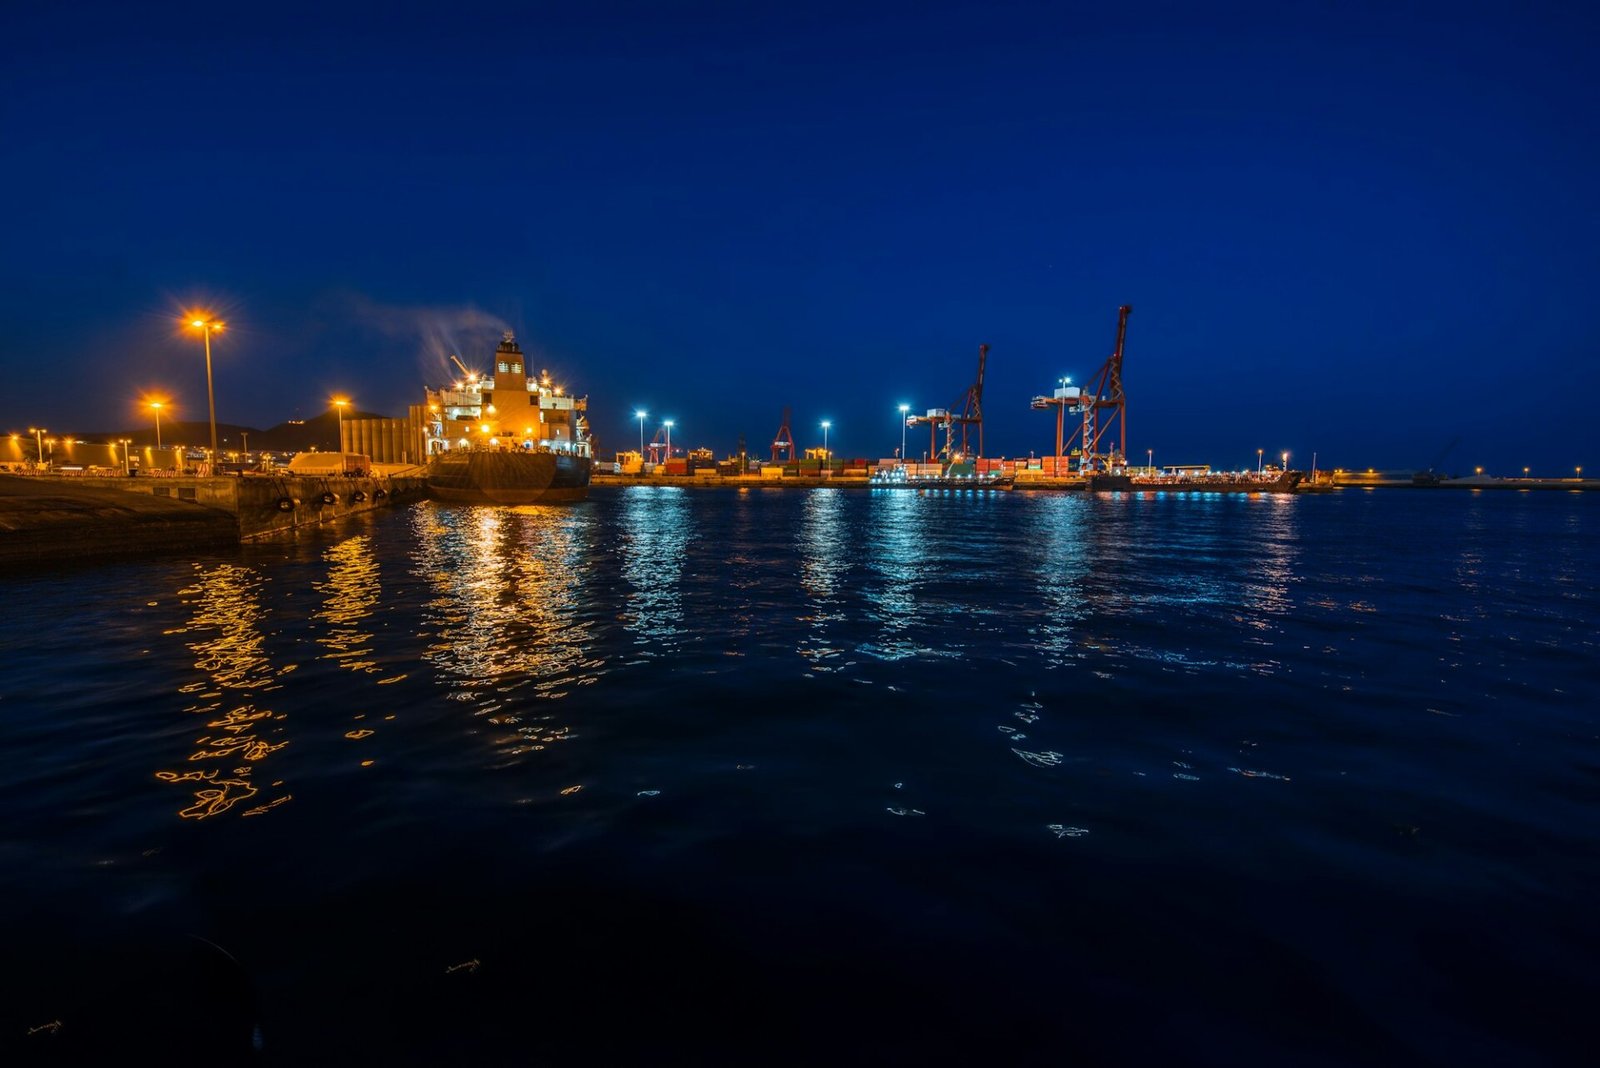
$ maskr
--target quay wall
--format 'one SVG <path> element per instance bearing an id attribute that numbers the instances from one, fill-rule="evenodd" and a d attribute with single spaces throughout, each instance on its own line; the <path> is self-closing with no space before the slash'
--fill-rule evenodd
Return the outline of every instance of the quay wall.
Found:
<path id="1" fill-rule="evenodd" d="M 76 486 L 94 490 L 112 490 L 197 505 L 233 516 L 238 542 L 273 536 L 398 503 L 408 503 L 427 496 L 423 478 L 353 478 L 333 476 L 224 476 L 199 478 L 177 477 L 74 478 L 67 479 L 29 478 L 29 482 Z"/>

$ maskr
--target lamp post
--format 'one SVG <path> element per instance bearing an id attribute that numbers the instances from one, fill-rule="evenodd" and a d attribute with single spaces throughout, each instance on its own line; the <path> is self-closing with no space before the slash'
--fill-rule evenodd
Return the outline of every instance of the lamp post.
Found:
<path id="1" fill-rule="evenodd" d="M 1153 475 L 1153 449 L 1147 449 L 1147 475 Z"/>
<path id="2" fill-rule="evenodd" d="M 666 459 L 670 460 L 672 455 L 671 438 L 671 430 L 674 425 L 674 420 L 665 420 L 663 424 L 666 431 Z"/>
<path id="3" fill-rule="evenodd" d="M 644 440 L 645 428 L 645 420 L 648 414 L 646 410 L 640 409 L 635 411 L 635 418 L 639 419 L 640 431 L 640 451 L 641 463 L 643 462 L 645 451 L 645 444 Z"/>
<path id="4" fill-rule="evenodd" d="M 36 437 L 37 466 L 41 468 L 44 466 L 44 458 L 43 435 L 46 431 L 45 428 L 29 428 L 29 432 L 34 433 Z"/>
<path id="5" fill-rule="evenodd" d="M 241 435 L 243 442 L 244 461 L 248 462 L 248 431 L 241 431 Z"/>
<path id="6" fill-rule="evenodd" d="M 225 327 L 225 323 L 219 320 L 215 320 L 203 315 L 198 315 L 191 320 L 189 325 L 202 330 L 204 336 L 210 427 L 211 462 L 215 464 L 218 450 L 211 354 L 211 336 L 214 331 L 220 333 Z"/>
<path id="7" fill-rule="evenodd" d="M 1258 477 L 1263 473 L 1263 449 L 1258 448 Z"/>
<path id="8" fill-rule="evenodd" d="M 125 475 L 131 473 L 131 467 L 129 453 L 129 447 L 131 443 L 131 439 L 126 438 L 118 439 L 123 447 L 123 458 Z"/>
<path id="9" fill-rule="evenodd" d="M 163 402 L 153 401 L 148 404 L 155 414 L 155 447 L 159 451 L 161 447 L 160 422 L 161 412 L 164 406 Z"/>
<path id="10" fill-rule="evenodd" d="M 830 456 L 827 443 L 828 439 L 828 432 L 831 425 L 831 421 L 823 420 L 820 425 L 824 432 L 824 456 L 823 458 L 824 466 L 823 470 L 825 478 L 831 476 L 831 456 Z"/>
<path id="11" fill-rule="evenodd" d="M 910 409 L 910 405 L 902 404 L 898 407 L 901 415 L 902 444 L 899 456 L 902 464 L 906 461 L 906 434 L 908 413 Z"/>
<path id="12" fill-rule="evenodd" d="M 343 416 L 344 410 L 349 404 L 348 399 L 340 398 L 334 398 L 331 403 L 335 406 L 338 416 L 338 451 L 344 452 L 345 448 L 343 436 Z"/>

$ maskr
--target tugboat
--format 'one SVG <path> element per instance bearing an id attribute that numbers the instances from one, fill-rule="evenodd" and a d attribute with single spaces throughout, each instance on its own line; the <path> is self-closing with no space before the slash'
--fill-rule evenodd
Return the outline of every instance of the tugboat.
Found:
<path id="1" fill-rule="evenodd" d="M 522 351 L 509 330 L 495 351 L 495 373 L 486 376 L 470 371 L 454 355 L 450 356 L 464 376 L 451 386 L 426 391 L 427 484 L 434 497 L 451 502 L 506 505 L 581 501 L 587 498 L 592 468 L 592 452 L 586 416 L 587 399 L 571 396 L 545 372 L 532 378 L 526 373 Z"/>

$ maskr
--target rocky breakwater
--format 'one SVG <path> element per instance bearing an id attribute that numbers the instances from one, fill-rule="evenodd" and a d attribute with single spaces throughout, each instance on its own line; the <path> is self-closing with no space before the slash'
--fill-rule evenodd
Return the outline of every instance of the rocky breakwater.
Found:
<path id="1" fill-rule="evenodd" d="M 240 534 L 236 516 L 192 501 L 123 492 L 113 489 L 74 484 L 69 480 L 0 475 L 0 565 L 85 558 L 109 558 L 143 553 L 217 549 L 238 545 Z"/>

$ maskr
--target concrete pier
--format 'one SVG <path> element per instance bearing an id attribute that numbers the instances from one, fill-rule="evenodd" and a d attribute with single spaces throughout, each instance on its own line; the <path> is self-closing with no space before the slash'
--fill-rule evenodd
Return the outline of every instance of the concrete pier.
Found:
<path id="1" fill-rule="evenodd" d="M 0 479 L 0 562 L 111 556 L 142 552 L 220 548 L 284 534 L 397 503 L 408 503 L 427 496 L 422 478 L 256 477 L 158 477 L 102 478 L 2 475 Z"/>

